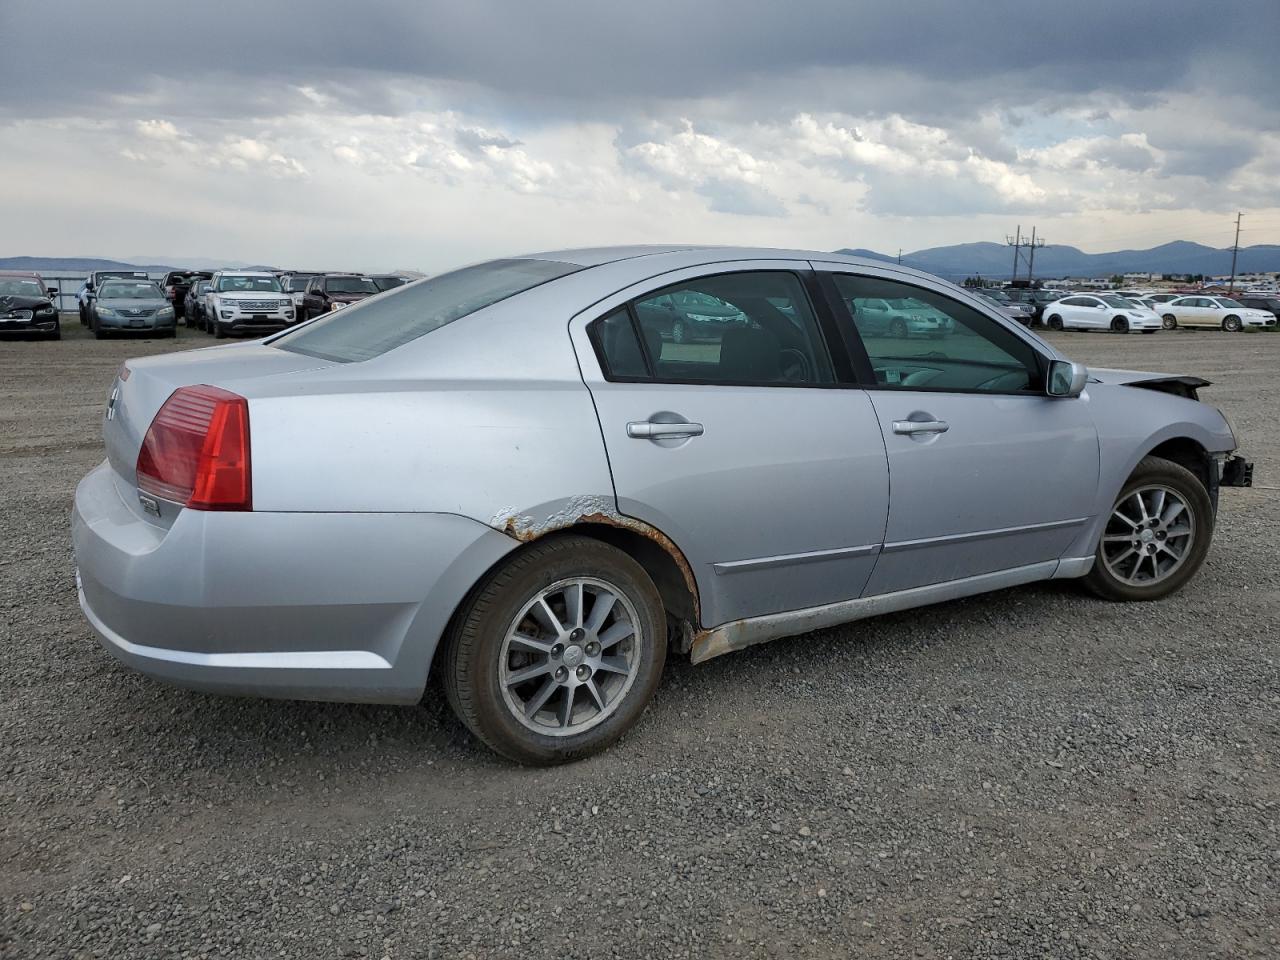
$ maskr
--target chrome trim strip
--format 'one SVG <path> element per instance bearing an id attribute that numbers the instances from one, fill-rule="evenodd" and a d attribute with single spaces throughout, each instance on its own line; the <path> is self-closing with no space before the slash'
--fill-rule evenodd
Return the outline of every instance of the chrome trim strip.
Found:
<path id="1" fill-rule="evenodd" d="M 694 664 L 732 651 L 783 637 L 796 635 L 865 618 L 1053 578 L 1060 567 L 1058 559 L 991 573 L 884 594 L 730 622 L 698 633 L 693 640 L 690 658 Z"/>
<path id="2" fill-rule="evenodd" d="M 1016 535 L 1024 533 L 1076 527 L 1088 523 L 1092 517 L 1080 518 L 974 532 L 914 540 L 885 543 L 881 552 L 889 553 L 955 543 L 961 543 Z"/>
<path id="3" fill-rule="evenodd" d="M 878 543 L 863 546 L 840 548 L 795 554 L 713 563 L 713 569 L 717 575 L 721 575 L 756 570 L 769 569 L 782 566 L 873 555 L 879 553 L 881 548 Z"/>

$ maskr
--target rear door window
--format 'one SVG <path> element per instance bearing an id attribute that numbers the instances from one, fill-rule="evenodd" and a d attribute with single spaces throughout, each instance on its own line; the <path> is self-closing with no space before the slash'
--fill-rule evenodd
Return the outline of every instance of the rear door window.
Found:
<path id="1" fill-rule="evenodd" d="M 693 382 L 711 384 L 802 386 L 833 383 L 832 367 L 803 283 L 796 274 L 783 271 L 751 271 L 696 278 L 633 300 L 626 311 L 634 332 L 626 336 L 621 311 L 616 311 L 594 323 L 590 331 L 607 374 L 613 379 L 636 379 L 634 353 L 638 346 L 644 365 L 643 378 L 659 382 Z"/>

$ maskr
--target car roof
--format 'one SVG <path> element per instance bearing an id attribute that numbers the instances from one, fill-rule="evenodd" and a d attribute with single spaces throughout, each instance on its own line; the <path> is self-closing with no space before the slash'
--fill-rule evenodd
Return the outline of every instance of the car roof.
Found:
<path id="1" fill-rule="evenodd" d="M 40 279 L 42 275 L 34 271 L 0 270 L 0 277 L 13 278 L 36 279 Z"/>
<path id="2" fill-rule="evenodd" d="M 536 259 L 568 263 L 587 268 L 631 261 L 638 268 L 636 273 L 661 272 L 661 268 L 651 271 L 644 269 L 651 262 L 678 261 L 679 267 L 695 267 L 737 260 L 801 260 L 893 271 L 899 274 L 937 281 L 936 275 L 897 264 L 893 262 L 853 256 L 834 252 L 804 249 L 738 246 L 690 245 L 641 245 L 574 248 L 529 253 L 504 259 Z"/>

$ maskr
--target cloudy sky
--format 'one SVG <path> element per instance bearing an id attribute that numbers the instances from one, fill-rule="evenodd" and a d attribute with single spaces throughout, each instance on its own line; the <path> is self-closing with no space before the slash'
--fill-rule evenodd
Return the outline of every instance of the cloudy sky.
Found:
<path id="1" fill-rule="evenodd" d="M 1018 225 L 1092 252 L 1186 239 L 1229 246 L 1237 209 L 1246 211 L 1242 243 L 1280 242 L 1280 98 L 1276 92 L 1279 0 L 1135 0 L 867 2 L 863 0 L 453 0 L 143 2 L 139 0 L 0 0 L 0 255 L 210 258 L 322 267 L 439 269 L 481 257 L 568 245 L 670 241 L 911 250 L 956 242 L 1002 239 Z"/>

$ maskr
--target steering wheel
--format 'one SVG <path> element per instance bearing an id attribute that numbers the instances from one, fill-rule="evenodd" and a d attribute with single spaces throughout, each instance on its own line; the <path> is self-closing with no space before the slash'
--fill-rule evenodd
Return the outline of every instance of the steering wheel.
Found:
<path id="1" fill-rule="evenodd" d="M 790 382 L 809 382 L 813 379 L 810 359 L 800 350 L 795 348 L 787 347 L 779 350 L 779 355 L 782 379 Z"/>

